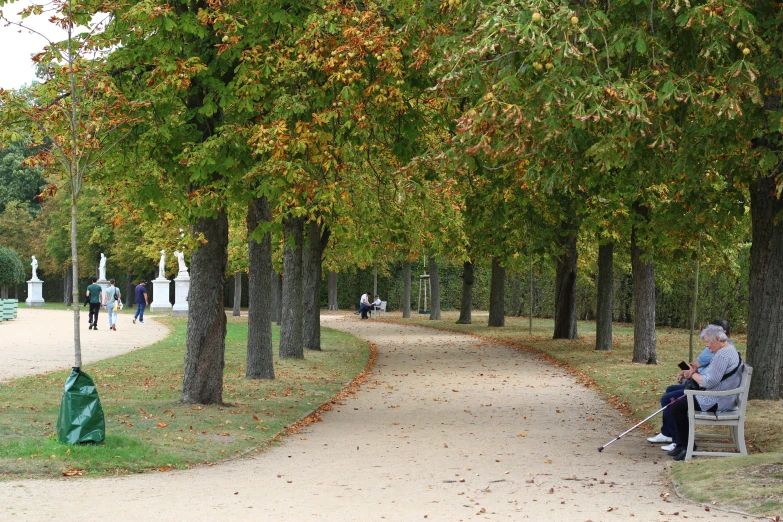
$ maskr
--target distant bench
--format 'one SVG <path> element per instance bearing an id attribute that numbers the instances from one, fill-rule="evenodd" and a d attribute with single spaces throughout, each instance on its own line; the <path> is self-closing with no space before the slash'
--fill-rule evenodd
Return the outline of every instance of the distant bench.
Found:
<path id="1" fill-rule="evenodd" d="M 381 305 L 378 307 L 372 307 L 371 312 L 371 317 L 377 317 L 381 313 L 384 317 L 386 314 L 387 301 L 381 301 Z"/>
<path id="2" fill-rule="evenodd" d="M 703 456 L 732 456 L 747 455 L 744 434 L 744 425 L 749 387 L 753 370 L 750 366 L 744 364 L 741 370 L 741 379 L 740 386 L 735 389 L 723 391 L 689 390 L 685 391 L 688 403 L 689 435 L 685 460 L 690 460 L 694 455 Z M 720 412 L 711 412 L 695 411 L 694 406 L 694 396 L 710 396 L 717 397 L 734 395 L 737 394 L 737 406 L 735 410 Z M 729 434 L 695 433 L 695 427 L 700 425 L 716 426 L 720 425 L 729 426 Z M 735 448 L 739 452 L 713 451 L 693 451 L 694 443 L 697 439 L 699 448 Z M 732 442 L 716 442 L 730 438 Z"/>
<path id="3" fill-rule="evenodd" d="M 0 299 L 0 322 L 4 321 L 8 321 L 17 318 L 18 310 L 18 301 L 15 299 Z"/>

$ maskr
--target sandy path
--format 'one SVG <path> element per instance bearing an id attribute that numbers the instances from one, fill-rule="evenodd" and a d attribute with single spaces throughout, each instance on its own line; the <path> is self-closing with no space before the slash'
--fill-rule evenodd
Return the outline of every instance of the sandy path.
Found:
<path id="1" fill-rule="evenodd" d="M 74 479 L 0 482 L 0 520 L 46 520 L 78 511 L 80 518 L 115 520 L 204 520 L 334 521 L 493 520 L 656 521 L 689 519 L 706 520 L 738 520 L 742 517 L 711 511 L 679 500 L 663 501 L 665 455 L 638 434 L 613 445 L 601 455 L 595 449 L 628 425 L 612 409 L 562 371 L 551 368 L 531 354 L 446 332 L 359 320 L 353 316 L 326 316 L 323 323 L 376 342 L 380 356 L 372 379 L 356 396 L 322 416 L 324 420 L 287 439 L 282 445 L 252 458 L 178 473 L 154 473 L 102 480 Z"/>
<path id="2" fill-rule="evenodd" d="M 49 310 L 22 306 L 19 310 L 17 319 L 0 323 L 0 381 L 59 369 L 69 372 L 73 362 L 73 313 L 66 310 Z M 88 309 L 84 308 L 80 320 L 80 334 L 83 365 L 121 354 L 155 343 L 168 335 L 169 328 L 155 321 L 153 317 L 145 315 L 145 324 L 132 324 L 132 315 L 119 314 L 116 331 L 108 330 L 108 315 L 102 309 L 98 318 L 98 330 L 88 330 Z"/>

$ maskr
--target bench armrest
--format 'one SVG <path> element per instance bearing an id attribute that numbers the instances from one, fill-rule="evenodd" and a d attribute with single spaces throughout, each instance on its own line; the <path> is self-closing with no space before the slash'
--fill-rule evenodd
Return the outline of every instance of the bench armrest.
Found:
<path id="1" fill-rule="evenodd" d="M 729 390 L 721 391 L 692 390 L 686 390 L 683 392 L 687 395 L 700 396 L 708 396 L 719 397 L 724 396 L 735 395 L 741 393 L 745 391 L 744 387 L 738 388 Z"/>

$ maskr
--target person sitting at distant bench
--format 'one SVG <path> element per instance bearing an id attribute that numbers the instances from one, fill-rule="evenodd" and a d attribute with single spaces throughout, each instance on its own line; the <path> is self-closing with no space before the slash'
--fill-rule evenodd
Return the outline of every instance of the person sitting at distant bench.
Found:
<path id="1" fill-rule="evenodd" d="M 369 306 L 369 298 L 368 300 L 369 293 L 362 293 L 360 297 L 360 302 L 358 310 L 353 314 L 358 316 L 361 312 L 362 307 L 366 304 Z"/>
<path id="2" fill-rule="evenodd" d="M 379 295 L 375 294 L 375 299 L 372 303 L 371 306 L 371 310 L 380 310 L 381 308 L 382 302 L 380 299 Z"/>
<path id="3" fill-rule="evenodd" d="M 372 293 L 368 292 L 363 294 L 361 298 L 360 307 L 361 319 L 368 319 L 367 311 L 371 310 L 371 305 L 369 301 L 370 294 Z"/>

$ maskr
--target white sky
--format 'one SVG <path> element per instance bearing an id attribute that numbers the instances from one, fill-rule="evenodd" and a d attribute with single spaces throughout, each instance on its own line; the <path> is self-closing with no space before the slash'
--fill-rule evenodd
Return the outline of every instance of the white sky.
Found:
<path id="1" fill-rule="evenodd" d="M 6 21 L 0 21 L 0 88 L 8 89 L 17 88 L 30 83 L 35 79 L 35 66 L 30 57 L 41 52 L 48 42 L 44 37 L 13 25 L 6 26 Z M 25 25 L 54 41 L 63 41 L 66 37 L 66 33 L 48 21 L 49 16 L 45 13 L 38 16 L 30 16 L 23 21 Z M 1 8 L 5 18 L 12 21 L 21 21 L 17 13 L 34 2 L 31 0 L 18 0 Z M 37 5 L 46 4 L 46 0 L 36 0 Z"/>

